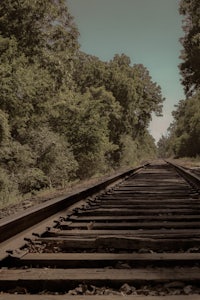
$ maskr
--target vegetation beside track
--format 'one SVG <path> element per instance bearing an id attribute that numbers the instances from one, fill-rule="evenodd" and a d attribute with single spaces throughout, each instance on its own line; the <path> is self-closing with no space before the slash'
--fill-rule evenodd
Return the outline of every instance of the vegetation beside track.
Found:
<path id="1" fill-rule="evenodd" d="M 162 136 L 158 143 L 159 149 L 159 155 L 162 157 L 166 157 L 175 156 L 176 158 L 189 157 L 197 157 L 197 161 L 200 154 L 200 58 L 200 46 L 199 48 L 200 40 L 200 25 L 199 21 L 200 17 L 200 4 L 199 0 L 180 0 L 180 14 L 183 15 L 183 26 L 184 36 L 180 40 L 183 47 L 180 57 L 182 60 L 179 69 L 182 76 L 182 83 L 184 87 L 186 99 L 182 99 L 175 107 L 175 111 L 172 112 L 173 120 L 168 130 L 168 134 L 166 136 Z"/>
<path id="2" fill-rule="evenodd" d="M 85 180 L 78 180 L 68 183 L 68 185 L 63 188 L 47 188 L 37 191 L 32 192 L 24 195 L 20 195 L 19 197 L 15 197 L 11 198 L 10 202 L 0 202 L 0 219 L 23 211 L 33 206 L 40 204 L 57 197 L 64 196 L 70 193 L 76 193 L 81 189 L 88 188 L 93 185 L 97 184 L 108 179 L 110 176 L 114 176 L 118 173 L 122 173 L 127 171 L 127 167 L 122 167 L 117 171 L 112 171 L 104 175 L 97 175 L 92 177 Z M 141 161 L 140 165 L 146 164 L 148 161 Z"/>
<path id="3" fill-rule="evenodd" d="M 151 113 L 161 114 L 163 98 L 160 87 L 152 80 L 148 71 L 143 65 L 139 64 L 132 65 L 129 57 L 124 54 L 116 54 L 110 62 L 104 62 L 97 58 L 80 51 L 78 42 L 79 32 L 69 11 L 66 1 L 62 0 L 26 1 L 3 1 L 0 4 L 1 17 L 0 22 L 0 74 L 1 78 L 0 91 L 0 202 L 4 205 L 17 199 L 28 193 L 51 188 L 64 188 L 73 182 L 103 175 L 124 166 L 133 166 L 143 159 L 155 157 L 156 149 L 153 139 L 147 130 L 151 117 Z"/>

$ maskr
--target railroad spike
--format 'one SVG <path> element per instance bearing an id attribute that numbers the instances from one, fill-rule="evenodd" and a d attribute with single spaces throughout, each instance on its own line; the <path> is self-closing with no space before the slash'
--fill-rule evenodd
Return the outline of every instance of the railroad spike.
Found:
<path id="1" fill-rule="evenodd" d="M 24 237 L 24 241 L 28 242 L 32 244 L 33 244 L 33 241 L 29 238 Z"/>
<path id="2" fill-rule="evenodd" d="M 41 235 L 37 233 L 33 232 L 32 235 L 38 237 L 42 236 Z"/>

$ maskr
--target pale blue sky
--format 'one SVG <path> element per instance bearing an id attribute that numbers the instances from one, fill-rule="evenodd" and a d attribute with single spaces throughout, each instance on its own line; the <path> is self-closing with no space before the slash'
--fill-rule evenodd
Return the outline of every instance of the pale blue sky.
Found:
<path id="1" fill-rule="evenodd" d="M 149 70 L 153 80 L 161 86 L 163 95 L 166 99 L 164 105 L 162 118 L 153 117 L 150 127 L 150 132 L 157 141 L 161 135 L 165 133 L 172 119 L 171 112 L 178 101 L 184 98 L 183 88 L 180 82 L 180 77 L 178 68 L 181 45 L 178 39 L 183 36 L 181 18 L 178 11 L 178 6 L 179 0 L 68 0 L 67 2 L 71 13 L 74 17 L 80 33 L 80 40 L 81 50 L 89 54 L 95 55 L 104 61 L 108 61 L 113 58 L 114 54 L 124 53 L 130 57 L 132 64 L 137 63 L 142 63 Z"/>

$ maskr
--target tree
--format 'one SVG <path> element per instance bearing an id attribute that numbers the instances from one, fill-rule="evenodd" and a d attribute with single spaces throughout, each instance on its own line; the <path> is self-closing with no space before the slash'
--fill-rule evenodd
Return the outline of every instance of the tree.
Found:
<path id="1" fill-rule="evenodd" d="M 200 4 L 199 0 L 181 0 L 180 5 L 180 13 L 185 17 L 184 22 L 183 28 L 185 35 L 181 40 L 183 47 L 180 58 L 184 61 L 179 66 L 181 72 L 182 78 L 183 76 L 182 82 L 185 88 L 186 95 L 190 95 L 194 93 L 196 89 L 200 88 L 200 21 L 199 23 L 200 17 Z"/>
<path id="2" fill-rule="evenodd" d="M 63 100 L 67 104 L 68 95 L 74 87 L 72 80 L 73 62 L 78 46 L 78 32 L 64 0 L 37 0 L 33 1 L 25 0 L 2 0 L 0 4 L 0 56 L 1 60 L 0 67 L 0 141 L 1 145 L 0 152 L 0 168 L 2 168 L 2 174 L 8 174 L 7 184 L 10 179 L 13 184 L 22 194 L 51 185 L 55 186 L 72 179 L 72 172 L 78 167 L 66 138 L 49 127 L 49 121 L 52 115 L 58 114 L 56 104 Z M 56 141 L 57 145 L 50 147 L 45 137 Z M 43 149 L 43 153 L 39 152 L 38 148 Z M 45 127 L 46 136 L 41 136 L 44 132 Z"/>
<path id="3" fill-rule="evenodd" d="M 121 137 L 127 135 L 131 137 L 133 140 L 145 133 L 145 131 L 149 124 L 152 112 L 153 112 L 160 116 L 162 109 L 162 104 L 163 100 L 160 87 L 155 83 L 152 80 L 147 69 L 142 65 L 135 65 L 131 66 L 131 61 L 129 57 L 124 54 L 116 54 L 110 62 L 102 62 L 96 57 L 80 53 L 80 59 L 77 59 L 76 66 L 76 71 L 74 74 L 74 79 L 77 85 L 77 90 L 83 93 L 89 87 L 99 87 L 103 86 L 108 91 L 112 93 L 116 101 L 121 106 L 121 117 L 117 119 L 113 120 L 110 137 L 113 143 L 119 147 L 112 153 L 115 164 L 120 164 L 121 157 L 123 146 L 123 141 L 126 141 Z"/>
<path id="4" fill-rule="evenodd" d="M 37 118 L 37 122 L 44 120 L 47 115 L 48 105 L 49 99 L 53 93 L 52 87 L 53 85 L 53 81 L 47 70 L 41 68 L 38 63 L 30 64 L 24 54 L 18 52 L 17 45 L 17 41 L 13 38 L 11 39 L 0 37 L 0 42 L 2 42 L 1 53 L 0 76 L 1 76 L 0 89 L 0 99 L 1 97 L 0 108 L 9 115 L 10 128 L 12 137 L 16 138 L 22 142 L 25 133 L 26 136 L 27 129 L 32 126 L 35 127 L 35 122 Z"/>
<path id="5" fill-rule="evenodd" d="M 185 100 L 181 100 L 177 106 L 176 111 L 173 112 L 174 121 L 169 130 L 170 134 L 170 143 L 175 155 L 178 157 L 188 156 L 191 157 L 196 156 L 200 154 L 200 108 L 199 104 L 200 100 L 200 92 L 197 92 L 195 95 Z"/>
<path id="6" fill-rule="evenodd" d="M 74 62 L 75 62 L 75 66 L 73 74 L 73 78 L 76 84 L 76 91 L 81 93 L 85 93 L 88 88 L 93 87 L 99 87 L 104 86 L 107 76 L 107 71 L 106 69 L 107 63 L 103 62 L 98 58 L 80 51 L 77 56 Z"/>
<path id="7" fill-rule="evenodd" d="M 160 114 L 163 100 L 159 86 L 153 82 L 147 69 L 142 65 L 132 65 L 129 57 L 124 54 L 116 54 L 110 62 L 103 62 L 98 58 L 79 51 L 78 38 L 79 33 L 70 14 L 65 0 L 1 0 L 0 5 L 0 100 L 0 185 L 7 195 L 12 190 L 14 194 L 21 193 L 27 193 L 49 186 L 57 187 L 63 185 L 75 178 L 87 178 L 96 174 L 104 173 L 111 169 L 138 160 L 154 155 L 156 150 L 152 137 L 148 134 L 147 129 L 152 113 Z"/>
<path id="8" fill-rule="evenodd" d="M 157 144 L 158 152 L 158 157 L 161 158 L 166 158 L 174 156 L 174 153 L 172 147 L 173 147 L 172 142 L 172 138 L 173 136 L 171 131 L 171 135 L 162 135 Z"/>
<path id="9" fill-rule="evenodd" d="M 0 146 L 7 141 L 10 136 L 10 129 L 8 121 L 8 117 L 0 108 Z"/>
<path id="10" fill-rule="evenodd" d="M 91 87 L 83 94 L 72 95 L 71 100 L 67 103 L 62 101 L 59 106 L 59 115 L 52 117 L 50 124 L 56 131 L 61 133 L 67 137 L 69 142 L 72 147 L 75 158 L 79 165 L 77 176 L 84 178 L 94 175 L 97 172 L 101 173 L 108 169 L 112 163 L 111 154 L 117 147 L 112 141 L 111 137 L 112 133 L 111 129 L 114 121 L 120 118 L 120 107 L 111 93 L 107 91 L 102 87 L 98 88 Z"/>
<path id="11" fill-rule="evenodd" d="M 134 139 L 129 135 L 122 135 L 121 137 L 122 145 L 121 158 L 121 162 L 120 162 L 122 166 L 135 166 L 142 161 L 151 159 L 155 159 L 156 155 L 156 150 L 155 141 L 152 136 L 151 136 L 147 130 L 145 130 L 139 135 Z"/>
<path id="12" fill-rule="evenodd" d="M 95 86 L 96 87 L 104 86 L 107 90 L 111 92 L 122 108 L 122 117 L 120 126 L 118 126 L 118 130 L 121 130 L 120 134 L 125 133 L 133 134 L 133 136 L 143 128 L 147 127 L 151 117 L 151 113 L 154 112 L 158 115 L 160 115 L 162 110 L 162 104 L 163 100 L 160 87 L 155 83 L 152 80 L 147 69 L 142 65 L 135 65 L 131 66 L 130 58 L 124 54 L 118 55 L 117 53 L 109 63 L 102 62 L 97 58 L 81 53 L 80 58 L 77 62 L 77 71 L 74 78 L 78 87 L 83 91 L 85 87 Z"/>
<path id="13" fill-rule="evenodd" d="M 78 36 L 78 31 L 69 12 L 65 0 L 38 0 L 34 1 L 24 0 L 4 0 L 0 2 L 0 34 L 5 38 L 11 39 L 14 38 L 17 42 L 17 48 L 19 52 L 24 53 L 30 64 L 38 63 L 40 67 L 48 70 L 54 80 L 54 87 L 57 91 L 64 84 L 69 84 L 71 81 L 71 75 L 73 68 L 73 59 L 78 48 L 78 44 L 77 40 Z"/>
<path id="14" fill-rule="evenodd" d="M 44 181 L 49 187 L 64 186 L 68 182 L 73 179 L 74 179 L 76 171 L 78 167 L 77 161 L 75 159 L 73 154 L 72 149 L 67 140 L 65 136 L 58 133 L 54 132 L 46 126 L 42 126 L 38 131 L 37 127 L 36 130 L 32 129 L 29 133 L 27 137 L 27 144 L 31 147 L 32 151 L 30 152 L 34 153 L 35 161 L 34 168 L 38 169 L 44 174 L 46 181 Z"/>

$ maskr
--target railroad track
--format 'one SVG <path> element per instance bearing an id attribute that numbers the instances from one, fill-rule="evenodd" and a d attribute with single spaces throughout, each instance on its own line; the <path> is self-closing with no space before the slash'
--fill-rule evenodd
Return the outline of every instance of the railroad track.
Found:
<path id="1" fill-rule="evenodd" d="M 166 162 L 149 164 L 111 178 L 107 181 L 91 188 L 70 196 L 51 201 L 50 205 L 46 204 L 12 219 L 5 220 L 0 223 L 1 246 L 0 255 L 1 268 L 0 273 L 1 299 L 12 300 L 26 299 L 39 300 L 89 300 L 116 300 L 121 299 L 156 300 L 200 300 L 200 200 L 199 196 L 200 186 L 199 178 L 179 167 Z"/>

